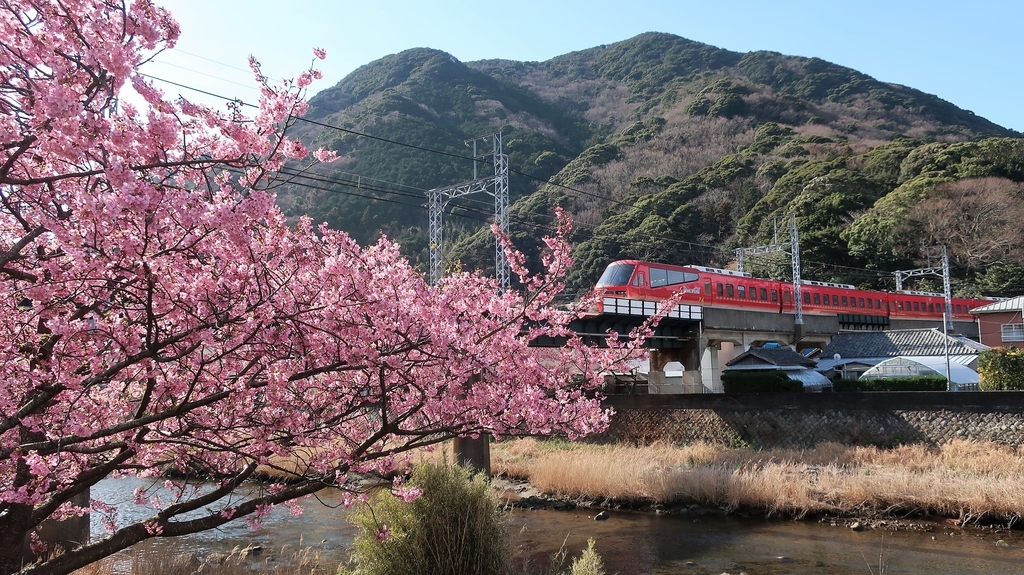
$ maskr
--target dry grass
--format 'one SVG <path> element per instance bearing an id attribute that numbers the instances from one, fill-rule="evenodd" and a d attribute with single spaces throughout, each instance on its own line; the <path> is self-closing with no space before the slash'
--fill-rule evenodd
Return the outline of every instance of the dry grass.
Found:
<path id="1" fill-rule="evenodd" d="M 316 575 L 336 573 L 337 565 L 326 565 L 322 563 L 319 552 L 308 547 L 294 552 L 286 548 L 276 553 L 255 553 L 253 548 L 246 547 L 233 549 L 230 554 L 212 554 L 201 560 L 192 554 L 182 555 L 169 551 L 143 553 L 121 554 L 106 558 L 76 571 L 74 575 L 189 575 L 195 574 L 212 575 Z"/>
<path id="2" fill-rule="evenodd" d="M 604 446 L 525 439 L 495 444 L 491 457 L 493 472 L 527 480 L 539 490 L 562 497 L 670 504 L 694 502 L 734 510 L 744 508 L 799 517 L 809 513 L 855 513 L 928 514 L 953 517 L 965 522 L 990 521 L 1017 522 L 1024 514 L 1024 453 L 1002 445 L 959 441 L 939 447 L 908 445 L 887 449 L 826 444 L 811 450 L 772 450 L 728 449 L 702 444 L 681 447 L 665 445 L 642 447 Z"/>

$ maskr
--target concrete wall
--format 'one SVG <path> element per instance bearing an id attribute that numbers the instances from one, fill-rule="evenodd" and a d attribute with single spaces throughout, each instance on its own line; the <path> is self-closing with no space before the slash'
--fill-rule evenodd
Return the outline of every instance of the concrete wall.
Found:
<path id="1" fill-rule="evenodd" d="M 892 318 L 888 329 L 893 330 L 918 329 L 928 328 L 943 329 L 942 319 L 931 321 L 913 320 Z M 974 340 L 979 341 L 979 331 L 977 323 L 972 321 L 960 321 L 958 320 L 953 322 L 954 328 L 957 333 Z"/>
<path id="2" fill-rule="evenodd" d="M 1024 392 L 879 392 L 875 393 L 834 393 L 724 394 L 657 396 L 610 396 L 605 403 L 616 411 L 608 431 L 589 440 L 603 443 L 622 442 L 645 444 L 657 441 L 685 444 L 701 441 L 714 444 L 760 448 L 810 448 L 826 441 L 852 445 L 891 445 L 917 442 L 936 445 L 959 439 L 996 442 L 1014 446 L 1024 445 Z"/>

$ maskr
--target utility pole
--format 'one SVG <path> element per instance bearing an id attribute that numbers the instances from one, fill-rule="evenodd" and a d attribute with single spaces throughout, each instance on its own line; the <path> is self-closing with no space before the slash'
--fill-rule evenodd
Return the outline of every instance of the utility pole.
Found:
<path id="1" fill-rule="evenodd" d="M 495 223 L 504 235 L 508 233 L 508 217 L 509 195 L 508 182 L 509 176 L 507 155 L 503 153 L 502 135 L 500 131 L 495 133 L 466 140 L 465 145 L 473 147 L 473 180 L 444 188 L 436 188 L 427 191 L 428 206 L 429 266 L 429 283 L 436 286 L 443 274 L 443 210 L 451 200 L 477 193 L 485 193 L 494 197 L 494 211 Z M 496 237 L 495 246 L 495 273 L 500 292 L 508 291 L 510 284 L 511 270 L 500 240 Z M 478 160 L 489 156 L 493 159 L 494 173 L 493 177 L 479 178 L 477 167 Z M 486 142 L 487 138 L 491 140 L 492 148 L 490 153 L 478 154 L 478 142 Z"/>
<path id="2" fill-rule="evenodd" d="M 430 285 L 437 285 L 443 274 L 443 209 L 453 199 L 477 193 L 485 193 L 494 197 L 494 212 L 495 222 L 501 233 L 507 235 L 509 228 L 508 158 L 503 152 L 502 135 L 500 131 L 492 134 L 474 138 L 463 143 L 473 148 L 473 180 L 452 186 L 428 190 L 429 279 Z M 480 434 L 476 437 L 454 437 L 453 448 L 456 463 L 490 475 L 490 434 Z M 500 239 L 495 239 L 495 273 L 499 294 L 509 290 L 511 275 L 510 266 Z M 480 178 L 478 174 L 478 160 L 491 156 L 494 169 L 494 177 Z M 485 142 L 491 140 L 491 153 L 478 154 L 478 143 Z M 473 375 L 471 382 L 481 381 L 481 374 Z"/>
<path id="3" fill-rule="evenodd" d="M 954 331 L 952 320 L 953 316 L 949 262 L 945 244 L 940 246 L 932 246 L 925 248 L 925 255 L 927 267 L 910 270 L 900 270 L 893 272 L 896 278 L 896 291 L 903 291 L 903 281 L 908 278 L 929 275 L 941 276 L 943 280 L 944 296 L 943 326 L 945 336 Z"/>
<path id="4" fill-rule="evenodd" d="M 802 309 L 802 287 L 798 229 L 796 224 L 795 213 L 788 216 L 789 222 L 789 242 L 779 242 L 779 217 L 774 218 L 774 224 L 775 230 L 773 243 L 749 248 L 740 248 L 736 249 L 737 271 L 744 272 L 744 258 L 749 255 L 759 255 L 781 253 L 789 255 L 791 260 L 794 303 L 794 344 L 804 338 L 804 323 Z"/>

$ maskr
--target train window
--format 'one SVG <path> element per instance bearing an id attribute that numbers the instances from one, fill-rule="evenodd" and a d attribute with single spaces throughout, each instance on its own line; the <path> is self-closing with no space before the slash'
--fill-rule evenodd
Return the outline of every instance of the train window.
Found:
<path id="1" fill-rule="evenodd" d="M 812 303 L 811 302 L 811 298 L 809 293 L 804 291 L 803 296 L 803 303 L 808 304 Z"/>
<path id="2" fill-rule="evenodd" d="M 746 290 L 745 286 L 739 285 L 741 286 L 737 286 L 737 297 L 740 299 L 745 299 L 746 295 L 745 290 Z"/>
<path id="3" fill-rule="evenodd" d="M 704 286 L 704 294 L 710 296 L 712 292 L 712 285 L 711 281 L 705 281 Z"/>
<path id="4" fill-rule="evenodd" d="M 778 292 L 776 289 L 772 289 L 771 292 L 771 301 L 773 302 L 777 302 L 778 300 Z"/>
<path id="5" fill-rule="evenodd" d="M 668 270 L 668 284 L 671 285 L 696 281 L 700 278 L 696 273 L 671 270 Z"/>
<path id="6" fill-rule="evenodd" d="M 932 303 L 928 303 L 928 311 L 932 313 L 935 311 L 934 308 L 934 304 Z"/>
<path id="7" fill-rule="evenodd" d="M 863 308 L 865 307 L 865 303 L 864 298 L 858 298 L 858 307 Z"/>
<path id="8" fill-rule="evenodd" d="M 962 308 L 961 304 L 956 304 L 955 309 L 957 314 L 958 313 L 962 313 Z"/>
<path id="9" fill-rule="evenodd" d="M 643 272 L 641 272 L 636 274 L 633 281 L 633 286 L 645 286 L 645 277 Z"/>
<path id="10" fill-rule="evenodd" d="M 722 283 L 717 283 L 716 286 L 716 291 L 718 296 L 723 296 L 724 294 L 724 287 Z"/>
<path id="11" fill-rule="evenodd" d="M 832 295 L 832 305 L 838 307 L 839 305 L 839 296 L 837 295 Z"/>
<path id="12" fill-rule="evenodd" d="M 757 299 L 757 288 L 755 287 L 749 287 L 748 290 L 748 299 L 756 301 Z"/>
<path id="13" fill-rule="evenodd" d="M 731 284 L 727 284 L 726 287 L 726 293 L 728 297 L 734 297 L 734 286 Z"/>
<path id="14" fill-rule="evenodd" d="M 768 301 L 767 289 L 763 287 L 759 289 L 760 293 L 760 299 L 763 301 Z"/>
<path id="15" fill-rule="evenodd" d="M 792 303 L 791 298 L 792 300 L 791 292 L 785 290 L 784 295 L 784 301 L 787 305 L 788 304 Z"/>
<path id="16" fill-rule="evenodd" d="M 668 285 L 668 271 L 669 270 L 651 267 L 650 270 L 650 275 L 651 287 L 659 287 Z"/>
<path id="17" fill-rule="evenodd" d="M 699 275 L 692 272 L 686 272 L 652 267 L 650 269 L 651 287 L 660 287 L 664 286 L 691 282 L 699 280 Z"/>
<path id="18" fill-rule="evenodd" d="M 841 305 L 844 307 L 848 307 L 848 300 L 847 296 L 842 296 L 841 299 Z"/>
<path id="19" fill-rule="evenodd" d="M 616 263 L 608 266 L 597 283 L 597 287 L 608 286 L 624 286 L 628 285 L 631 277 L 635 268 L 634 264 L 620 264 Z"/>
<path id="20" fill-rule="evenodd" d="M 814 292 L 813 296 L 813 300 L 815 305 L 820 305 L 821 303 L 820 298 L 820 294 Z"/>
<path id="21" fill-rule="evenodd" d="M 920 311 L 919 304 L 919 302 L 915 301 L 914 300 L 913 305 L 914 311 Z"/>
<path id="22" fill-rule="evenodd" d="M 881 299 L 876 299 L 876 308 L 878 309 L 882 309 L 883 304 Z"/>
<path id="23" fill-rule="evenodd" d="M 873 306 L 873 301 L 871 298 L 867 298 L 867 308 L 869 309 L 873 309 L 874 305 Z"/>
<path id="24" fill-rule="evenodd" d="M 904 306 L 902 301 L 897 300 L 897 309 L 901 311 L 904 309 Z"/>
<path id="25" fill-rule="evenodd" d="M 912 303 L 908 300 L 906 301 L 905 302 L 905 309 L 906 311 L 910 311 L 912 308 Z"/>
<path id="26" fill-rule="evenodd" d="M 888 301 L 878 300 L 879 304 L 879 308 L 888 311 L 888 307 L 887 302 Z"/>

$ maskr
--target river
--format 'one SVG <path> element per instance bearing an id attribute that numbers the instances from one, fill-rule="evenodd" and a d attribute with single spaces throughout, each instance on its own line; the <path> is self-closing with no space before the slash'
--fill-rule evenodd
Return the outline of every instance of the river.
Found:
<path id="1" fill-rule="evenodd" d="M 774 574 L 878 574 L 880 556 L 888 575 L 1016 574 L 1024 571 L 1024 532 L 997 533 L 958 529 L 941 523 L 931 524 L 932 532 L 871 530 L 860 531 L 817 523 L 715 516 L 698 517 L 612 511 L 607 521 L 594 521 L 592 510 L 578 509 L 574 511 L 514 510 L 511 522 L 515 546 L 541 562 L 564 545 L 574 555 L 593 537 L 609 574 L 631 575 L 654 574 L 717 575 L 721 573 Z M 304 514 L 295 517 L 282 507 L 269 515 L 261 528 L 253 529 L 243 520 L 230 522 L 222 528 L 181 538 L 152 540 L 135 547 L 131 553 L 145 553 L 157 550 L 201 556 L 229 552 L 235 547 L 261 546 L 265 553 L 285 557 L 300 547 L 314 546 L 328 564 L 342 562 L 356 530 L 348 523 L 337 492 L 330 491 L 304 503 Z M 153 512 L 133 505 L 132 490 L 153 481 L 125 478 L 103 481 L 93 489 L 92 497 L 121 507 L 126 519 Z M 103 534 L 102 527 L 94 514 L 92 529 L 94 536 Z"/>

